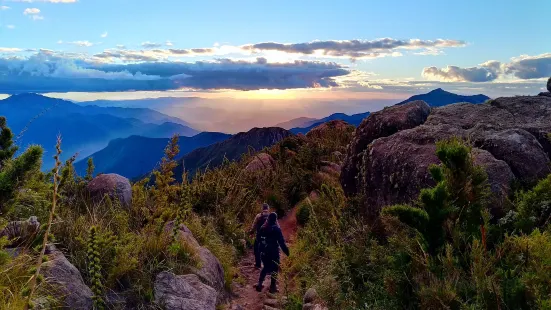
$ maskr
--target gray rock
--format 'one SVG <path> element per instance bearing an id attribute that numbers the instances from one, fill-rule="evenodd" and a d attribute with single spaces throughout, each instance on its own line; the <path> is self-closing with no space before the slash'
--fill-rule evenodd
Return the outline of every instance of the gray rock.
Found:
<path id="1" fill-rule="evenodd" d="M 317 291 L 313 288 L 309 288 L 306 292 L 303 299 L 303 303 L 305 304 L 312 303 L 317 300 L 318 296 Z"/>
<path id="2" fill-rule="evenodd" d="M 547 89 L 550 93 L 551 91 L 551 77 L 550 77 L 547 82 Z"/>
<path id="3" fill-rule="evenodd" d="M 42 266 L 42 272 L 45 278 L 46 283 L 50 285 L 54 291 L 56 297 L 61 297 L 63 306 L 69 309 L 82 310 L 92 309 L 93 305 L 92 298 L 93 294 L 90 288 L 85 284 L 81 275 L 77 268 L 69 262 L 62 252 L 56 249 L 53 245 L 49 245 L 47 249 L 48 259 Z"/>
<path id="4" fill-rule="evenodd" d="M 206 247 L 200 247 L 199 250 L 199 256 L 201 260 L 201 268 L 195 271 L 195 274 L 200 277 L 203 282 L 214 288 L 219 292 L 223 292 L 225 285 L 224 271 L 220 262 Z"/>
<path id="5" fill-rule="evenodd" d="M 216 310 L 216 305 L 217 293 L 215 289 L 201 282 L 196 275 L 177 275 L 167 272 L 162 272 L 157 275 L 154 285 L 155 302 L 160 306 L 167 310 Z"/>
<path id="6" fill-rule="evenodd" d="M 196 250 L 200 261 L 201 267 L 197 269 L 192 269 L 192 272 L 198 276 L 204 283 L 217 290 L 219 294 L 219 303 L 225 299 L 226 295 L 224 270 L 218 258 L 211 253 L 207 248 L 201 247 L 197 240 L 194 237 L 192 233 L 184 224 L 180 224 L 178 231 L 178 237 Z M 174 221 L 170 221 L 165 226 L 165 230 L 170 233 L 172 233 L 174 225 Z"/>
<path id="7" fill-rule="evenodd" d="M 527 184 L 532 184 L 551 172 L 549 165 L 551 153 L 551 144 L 547 136 L 551 131 L 551 98 L 542 96 L 522 96 L 518 97 L 504 97 L 491 100 L 484 104 L 459 103 L 433 109 L 423 123 L 422 114 L 409 116 L 396 112 L 395 107 L 383 110 L 365 119 L 357 129 L 349 150 L 341 175 L 341 183 L 347 195 L 364 194 L 367 214 L 377 215 L 381 207 L 398 203 L 407 203 L 417 198 L 421 189 L 435 184 L 428 172 L 428 166 L 440 163 L 435 154 L 437 141 L 454 137 L 466 139 L 473 143 L 474 162 L 483 166 L 488 174 L 489 182 L 494 195 L 490 206 L 494 215 L 498 215 L 511 191 L 510 184 L 512 180 L 518 179 Z M 394 114 L 405 117 L 399 121 L 393 121 Z"/>
<path id="8" fill-rule="evenodd" d="M 132 190 L 131 185 L 128 179 L 118 174 L 103 174 L 96 177 L 86 185 L 92 199 L 96 202 L 101 201 L 106 194 L 112 199 L 117 199 L 121 205 L 126 207 L 130 206 L 132 199 Z"/>
<path id="9" fill-rule="evenodd" d="M 368 117 L 357 127 L 352 140 L 348 147 L 347 157 L 344 162 L 341 174 L 341 183 L 345 192 L 349 194 L 358 192 L 359 181 L 358 174 L 360 171 L 363 154 L 371 143 L 376 139 L 389 136 L 399 131 L 416 127 L 424 123 L 429 115 L 431 108 L 423 101 L 414 101 L 406 104 L 394 106 L 386 108 L 384 110 L 373 113 Z"/>
<path id="10" fill-rule="evenodd" d="M 13 221 L 8 223 L 4 229 L 0 230 L 0 237 L 7 237 L 8 240 L 10 240 L 9 246 L 17 246 L 26 243 L 30 242 L 35 237 L 38 232 L 40 228 L 40 224 L 38 221 L 36 216 L 31 216 L 30 218 L 24 221 Z"/>

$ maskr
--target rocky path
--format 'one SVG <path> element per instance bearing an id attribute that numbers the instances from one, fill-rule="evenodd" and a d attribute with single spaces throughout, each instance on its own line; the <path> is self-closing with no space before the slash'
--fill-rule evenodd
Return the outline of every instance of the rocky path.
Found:
<path id="1" fill-rule="evenodd" d="M 269 282 L 269 275 L 265 281 L 264 289 L 261 293 L 257 292 L 253 286 L 257 283 L 260 271 L 254 268 L 254 254 L 252 248 L 240 261 L 238 266 L 241 279 L 240 283 L 234 283 L 233 288 L 235 296 L 226 307 L 226 309 L 233 310 L 272 310 L 281 308 L 281 301 L 285 298 L 280 294 L 271 294 L 268 292 Z M 296 215 L 296 208 L 293 208 L 288 214 L 279 221 L 282 230 L 286 241 L 288 245 L 292 244 L 296 237 L 297 228 Z M 285 255 L 282 254 L 282 259 L 285 259 Z"/>

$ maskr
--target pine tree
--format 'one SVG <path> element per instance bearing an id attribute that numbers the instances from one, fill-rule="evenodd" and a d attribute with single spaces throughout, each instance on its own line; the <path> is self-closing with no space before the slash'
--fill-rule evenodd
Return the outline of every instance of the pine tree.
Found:
<path id="1" fill-rule="evenodd" d="M 176 158 L 179 152 L 179 148 L 178 143 L 179 137 L 176 133 L 170 140 L 164 151 L 165 155 L 161 161 L 160 168 L 154 172 L 155 180 L 155 186 L 153 190 L 153 193 L 157 203 L 157 211 L 161 211 L 172 204 L 177 198 L 179 188 L 175 183 L 174 175 L 173 171 L 177 165 Z"/>
<path id="2" fill-rule="evenodd" d="M 89 157 L 87 161 L 87 167 L 85 179 L 88 181 L 92 180 L 95 168 L 92 157 Z"/>
<path id="3" fill-rule="evenodd" d="M 6 205 L 14 196 L 17 191 L 25 182 L 28 178 L 30 172 L 39 170 L 41 164 L 41 160 L 43 152 L 42 148 L 38 146 L 30 146 L 27 150 L 17 157 L 13 158 L 18 148 L 13 145 L 13 135 L 11 131 L 7 126 L 5 117 L 0 117 L 0 201 L 0 212 L 6 212 Z"/>
<path id="4" fill-rule="evenodd" d="M 436 154 L 443 164 L 431 166 L 429 171 L 432 177 L 436 182 L 436 186 L 421 191 L 418 203 L 421 208 L 405 205 L 390 206 L 383 209 L 383 214 L 396 216 L 404 223 L 418 230 L 422 235 L 428 246 L 429 253 L 434 254 L 444 245 L 446 238 L 461 235 L 467 243 L 474 237 L 482 236 L 483 240 L 485 231 L 484 227 L 483 210 L 485 209 L 488 192 L 487 176 L 482 167 L 474 165 L 471 154 L 471 148 L 465 145 L 461 140 L 453 139 L 437 143 Z"/>

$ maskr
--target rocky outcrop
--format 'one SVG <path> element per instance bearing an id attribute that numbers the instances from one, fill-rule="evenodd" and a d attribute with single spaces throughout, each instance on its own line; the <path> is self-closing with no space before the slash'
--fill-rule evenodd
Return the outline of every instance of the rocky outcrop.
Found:
<path id="1" fill-rule="evenodd" d="M 310 130 L 306 135 L 306 137 L 311 138 L 322 138 L 330 136 L 332 132 L 350 132 L 354 130 L 354 126 L 353 126 L 342 120 L 332 120 L 327 122 L 326 122 L 319 125 Z"/>
<path id="2" fill-rule="evenodd" d="M 169 310 L 216 310 L 217 292 L 211 287 L 201 282 L 197 276 L 192 274 L 188 275 L 177 275 L 167 272 L 162 272 L 157 275 L 154 285 L 155 302 L 164 309 Z"/>
<path id="3" fill-rule="evenodd" d="M 348 153 L 343 165 L 341 176 L 341 182 L 345 192 L 351 194 L 358 191 L 358 178 L 359 170 L 363 156 L 368 147 L 375 139 L 388 136 L 405 129 L 413 128 L 422 124 L 425 122 L 430 112 L 430 107 L 424 101 L 414 101 L 409 103 L 390 107 L 378 112 L 373 113 L 367 118 L 363 120 L 356 130 L 353 138 L 348 148 Z"/>
<path id="4" fill-rule="evenodd" d="M 273 158 L 269 154 L 265 153 L 258 153 L 253 156 L 253 158 L 248 164 L 245 169 L 247 171 L 252 172 L 264 170 L 271 170 L 274 168 L 275 162 Z"/>
<path id="5" fill-rule="evenodd" d="M 407 202 L 416 199 L 421 189 L 435 184 L 428 173 L 428 166 L 439 163 L 435 153 L 437 141 L 453 137 L 459 137 L 470 141 L 473 145 L 474 162 L 483 166 L 486 170 L 494 199 L 491 204 L 494 215 L 499 215 L 503 204 L 511 190 L 511 182 L 516 179 L 525 184 L 531 184 L 550 173 L 550 165 L 551 145 L 547 137 L 551 130 L 551 98 L 542 96 L 496 98 L 484 104 L 459 103 L 433 109 L 429 115 L 427 106 L 421 102 L 409 106 L 411 113 L 406 113 L 394 107 L 375 113 L 363 121 L 356 131 L 345 160 L 341 175 L 341 182 L 347 195 L 361 194 L 365 195 L 367 212 L 376 214 L 383 206 Z"/>
<path id="6" fill-rule="evenodd" d="M 55 292 L 55 296 L 61 296 L 62 306 L 68 309 L 83 310 L 92 309 L 93 305 L 92 298 L 93 294 L 90 288 L 85 284 L 81 275 L 77 268 L 69 262 L 63 254 L 52 245 L 48 245 L 46 253 L 49 261 L 44 262 L 42 266 L 42 270 L 46 283 L 51 286 L 51 289 Z"/>
<path id="7" fill-rule="evenodd" d="M 217 302 L 220 303 L 225 299 L 226 295 L 224 270 L 218 258 L 211 253 L 207 248 L 201 246 L 195 238 L 192 233 L 184 224 L 180 224 L 177 233 L 179 239 L 185 242 L 196 250 L 200 263 L 200 268 L 192 269 L 192 272 L 205 284 L 215 289 L 217 293 Z M 174 222 L 172 220 L 166 224 L 165 229 L 167 231 L 172 232 L 174 228 Z"/>
<path id="8" fill-rule="evenodd" d="M 551 77 L 550 77 L 547 82 L 547 88 L 548 92 L 551 92 Z"/>
<path id="9" fill-rule="evenodd" d="M 13 221 L 8 223 L 4 229 L 0 230 L 0 237 L 6 237 L 9 241 L 8 246 L 13 247 L 18 246 L 22 244 L 31 242 L 38 232 L 40 228 L 40 224 L 38 221 L 36 216 L 31 216 L 30 218 L 24 221 Z"/>
<path id="10" fill-rule="evenodd" d="M 103 174 L 96 177 L 87 184 L 87 189 L 92 199 L 96 202 L 101 201 L 106 194 L 112 199 L 117 199 L 122 206 L 128 206 L 131 204 L 132 196 L 132 190 L 131 185 L 128 179 L 118 174 Z"/>

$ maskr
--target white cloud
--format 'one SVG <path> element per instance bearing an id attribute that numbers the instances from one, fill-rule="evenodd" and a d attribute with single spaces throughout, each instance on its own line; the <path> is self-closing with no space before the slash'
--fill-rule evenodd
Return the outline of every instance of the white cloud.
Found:
<path id="1" fill-rule="evenodd" d="M 7 6 L 0 6 L 0 10 L 7 10 L 11 8 Z"/>
<path id="2" fill-rule="evenodd" d="M 43 16 L 39 15 L 32 15 L 31 18 L 32 19 L 36 21 L 37 20 L 43 20 L 44 18 Z"/>
<path id="3" fill-rule="evenodd" d="M 173 43 L 171 41 L 167 40 L 165 44 L 167 46 L 173 46 Z"/>
<path id="4" fill-rule="evenodd" d="M 87 41 L 74 41 L 72 42 L 68 42 L 66 43 L 71 44 L 83 47 L 90 47 L 94 45 L 94 43 Z"/>
<path id="5" fill-rule="evenodd" d="M 40 9 L 36 8 L 28 8 L 24 10 L 23 14 L 26 15 L 30 15 L 39 14 L 41 12 Z"/>
<path id="6" fill-rule="evenodd" d="M 75 3 L 79 0 L 8 0 L 6 1 L 15 2 L 34 3 L 40 2 L 45 3 Z"/>
<path id="7" fill-rule="evenodd" d="M 118 44 L 120 45 L 116 45 L 116 48 L 121 49 L 126 49 L 126 46 L 124 45 Z"/>
<path id="8" fill-rule="evenodd" d="M 12 48 L 0 47 L 0 53 L 15 53 L 23 51 L 19 48 Z"/>
<path id="9" fill-rule="evenodd" d="M 108 32 L 105 32 L 101 34 L 101 38 L 106 38 L 108 36 Z"/>
<path id="10" fill-rule="evenodd" d="M 15 29 L 15 25 L 7 25 L 6 27 L 9 29 Z"/>
<path id="11" fill-rule="evenodd" d="M 140 45 L 144 48 L 150 49 L 151 48 L 158 48 L 162 46 L 162 44 L 158 43 L 151 42 L 147 41 L 148 42 L 144 42 Z"/>

